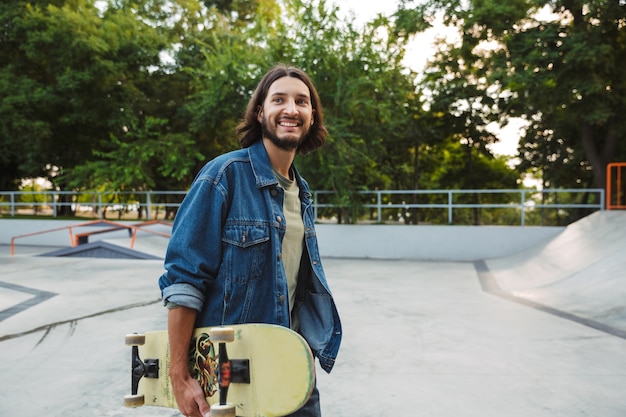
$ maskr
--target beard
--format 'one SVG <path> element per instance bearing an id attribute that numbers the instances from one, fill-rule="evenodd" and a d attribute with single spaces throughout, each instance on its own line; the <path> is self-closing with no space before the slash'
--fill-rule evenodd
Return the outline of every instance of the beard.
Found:
<path id="1" fill-rule="evenodd" d="M 308 135 L 308 131 L 304 132 L 299 138 L 282 138 L 278 137 L 276 133 L 276 129 L 271 130 L 267 122 L 267 120 L 264 115 L 261 124 L 262 133 L 263 137 L 268 139 L 276 146 L 281 149 L 286 150 L 292 150 L 297 149 L 304 141 Z"/>

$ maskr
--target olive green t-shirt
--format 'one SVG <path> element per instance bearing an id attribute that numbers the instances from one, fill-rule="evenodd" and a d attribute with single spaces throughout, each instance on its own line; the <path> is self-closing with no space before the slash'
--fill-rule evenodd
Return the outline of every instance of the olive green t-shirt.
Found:
<path id="1" fill-rule="evenodd" d="M 303 251 L 304 241 L 304 226 L 301 211 L 301 204 L 299 196 L 299 189 L 297 181 L 289 179 L 283 176 L 275 170 L 273 170 L 274 174 L 285 192 L 283 208 L 286 224 L 286 230 L 282 245 L 282 259 L 288 285 L 290 314 L 294 306 L 300 263 Z M 297 329 L 298 325 L 298 321 L 296 317 L 292 317 L 292 328 Z"/>

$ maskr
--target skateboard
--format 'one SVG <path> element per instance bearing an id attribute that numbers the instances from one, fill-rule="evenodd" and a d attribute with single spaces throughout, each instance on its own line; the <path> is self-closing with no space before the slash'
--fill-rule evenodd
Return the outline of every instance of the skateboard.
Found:
<path id="1" fill-rule="evenodd" d="M 199 382 L 211 407 L 212 416 L 248 417 L 257 416 L 284 416 L 294 412 L 304 405 L 310 396 L 315 383 L 313 355 L 306 341 L 296 332 L 281 326 L 265 324 L 244 324 L 225 327 L 195 328 L 189 350 L 189 365 L 191 373 Z M 131 346 L 131 394 L 124 397 L 124 406 L 137 407 L 144 405 L 177 408 L 169 376 L 169 344 L 167 331 L 153 331 L 142 334 L 128 334 L 125 339 L 126 345 Z"/>

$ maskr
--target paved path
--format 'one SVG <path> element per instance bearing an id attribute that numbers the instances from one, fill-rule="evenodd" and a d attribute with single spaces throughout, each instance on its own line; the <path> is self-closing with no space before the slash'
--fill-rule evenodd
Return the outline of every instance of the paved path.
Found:
<path id="1" fill-rule="evenodd" d="M 324 417 L 415 416 L 440 417 L 544 417 L 623 417 L 626 413 L 626 339 L 619 334 L 620 322 L 601 312 L 590 318 L 607 328 L 594 328 L 580 318 L 585 310 L 597 309 L 598 302 L 576 295 L 580 311 L 567 310 L 569 303 L 562 302 L 551 311 L 542 299 L 523 297 L 536 285 L 525 286 L 519 283 L 533 258 L 538 262 L 552 249 L 544 247 L 508 260 L 471 263 L 331 259 L 323 259 L 344 323 L 344 341 L 335 370 L 330 376 L 318 371 Z M 166 312 L 160 304 L 156 281 L 162 270 L 162 261 L 40 257 L 36 255 L 51 248 L 19 247 L 12 258 L 8 247 L 0 247 L 0 417 L 179 416 L 176 410 L 150 408 L 124 409 L 121 398 L 129 391 L 129 350 L 123 343 L 125 333 L 165 328 Z M 616 270 L 625 269 L 609 249 L 589 263 L 583 263 L 556 282 L 571 278 L 577 282 L 584 279 L 584 269 L 594 269 L 588 279 L 595 284 L 604 270 L 615 288 L 623 288 Z M 164 249 L 163 242 L 139 239 L 138 248 L 154 254 Z M 581 241 L 576 239 L 560 248 L 571 250 Z M 535 276 L 544 290 L 548 274 L 542 277 Z M 557 238 L 568 239 L 572 229 Z"/>

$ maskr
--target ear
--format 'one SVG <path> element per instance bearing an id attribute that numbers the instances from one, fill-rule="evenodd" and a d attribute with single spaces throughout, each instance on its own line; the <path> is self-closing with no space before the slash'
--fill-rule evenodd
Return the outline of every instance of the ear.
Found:
<path id="1" fill-rule="evenodd" d="M 263 110 L 262 106 L 258 106 L 257 109 L 257 119 L 259 123 L 262 123 L 263 117 Z"/>
<path id="2" fill-rule="evenodd" d="M 315 121 L 315 109 L 313 109 L 312 112 L 311 122 L 310 126 L 313 126 Z"/>

